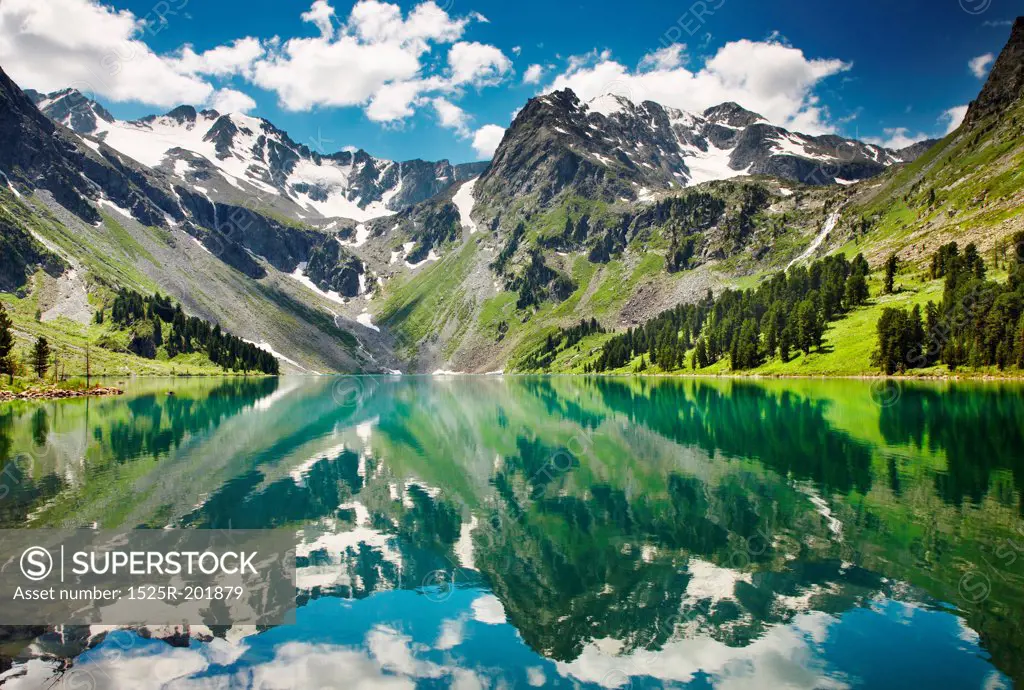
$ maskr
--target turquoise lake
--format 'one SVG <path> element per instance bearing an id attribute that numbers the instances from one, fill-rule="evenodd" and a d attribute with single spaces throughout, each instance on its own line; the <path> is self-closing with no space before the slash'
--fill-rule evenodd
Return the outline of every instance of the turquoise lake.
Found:
<path id="1" fill-rule="evenodd" d="M 0 528 L 88 527 L 275 528 L 294 530 L 298 553 L 296 625 L 269 628 L 181 629 L 0 628 L 0 684 L 5 688 L 286 688 L 656 688 L 1010 688 L 1024 676 L 1024 388 L 1011 384 L 550 377 L 286 377 L 128 381 L 124 397 L 0 405 Z"/>

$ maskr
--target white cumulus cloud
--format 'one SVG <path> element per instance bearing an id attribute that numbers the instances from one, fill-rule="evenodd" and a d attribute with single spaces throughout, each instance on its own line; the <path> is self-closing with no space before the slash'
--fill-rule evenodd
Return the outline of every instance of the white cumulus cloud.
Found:
<path id="1" fill-rule="evenodd" d="M 469 117 L 463 109 L 442 97 L 435 97 L 431 103 L 437 115 L 439 124 L 443 127 L 455 130 L 459 135 L 464 137 L 469 136 Z"/>
<path id="2" fill-rule="evenodd" d="M 451 83 L 455 85 L 470 84 L 477 86 L 493 85 L 499 83 L 504 76 L 511 68 L 511 61 L 496 47 L 476 42 L 458 42 L 453 45 L 448 54 L 448 61 L 451 72 Z"/>
<path id="3" fill-rule="evenodd" d="M 940 115 L 939 121 L 946 124 L 946 129 L 945 134 L 949 134 L 956 130 L 962 123 L 967 113 L 969 105 L 962 105 L 949 108 Z"/>
<path id="4" fill-rule="evenodd" d="M 686 44 L 674 43 L 644 56 L 639 65 L 641 70 L 655 69 L 656 70 L 669 70 L 674 69 L 682 65 L 685 59 Z"/>
<path id="5" fill-rule="evenodd" d="M 491 158 L 501 142 L 505 132 L 505 128 L 492 124 L 487 124 L 476 130 L 473 136 L 472 146 L 477 154 L 481 159 L 487 159 Z"/>
<path id="6" fill-rule="evenodd" d="M 865 142 L 893 149 L 899 149 L 929 138 L 940 138 L 954 132 L 964 120 L 969 106 L 963 105 L 950 108 L 941 113 L 937 121 L 945 129 L 932 135 L 920 132 L 913 135 L 908 127 L 900 127 L 884 128 L 882 137 L 864 137 Z"/>
<path id="7" fill-rule="evenodd" d="M 315 0 L 309 11 L 301 15 L 301 20 L 315 24 L 321 32 L 322 37 L 329 39 L 334 37 L 334 27 L 333 22 L 335 15 L 335 11 L 333 7 L 328 4 L 327 0 Z"/>
<path id="8" fill-rule="evenodd" d="M 540 82 L 543 76 L 544 68 L 538 64 L 531 64 L 524 73 L 523 80 L 523 84 L 536 84 Z"/>
<path id="9" fill-rule="evenodd" d="M 184 73 L 217 76 L 250 75 L 254 62 L 265 54 L 265 50 L 257 38 L 247 37 L 227 45 L 219 46 L 199 54 L 197 54 L 190 45 L 183 46 L 177 61 L 178 68 Z"/>
<path id="10" fill-rule="evenodd" d="M 985 77 L 991 64 L 995 61 L 995 56 L 991 53 L 987 53 L 973 58 L 968 62 L 968 66 L 973 75 L 980 79 Z"/>
<path id="11" fill-rule="evenodd" d="M 245 93 L 229 88 L 224 88 L 215 92 L 209 101 L 209 106 L 221 114 L 240 113 L 245 114 L 256 108 L 256 103 L 254 99 Z"/>
<path id="12" fill-rule="evenodd" d="M 868 137 L 864 138 L 865 142 L 886 148 L 893 149 L 901 149 L 928 138 L 928 135 L 923 133 L 911 134 L 907 127 L 896 127 L 883 129 L 884 137 Z"/>
<path id="13" fill-rule="evenodd" d="M 444 97 L 449 102 L 466 86 L 482 87 L 499 82 L 511 68 L 511 61 L 497 48 L 483 43 L 460 41 L 469 23 L 487 21 L 478 12 L 462 18 L 454 17 L 431 0 L 419 3 L 405 14 L 398 5 L 376 0 L 359 0 L 344 21 L 339 23 L 328 0 L 317 0 L 301 18 L 319 27 L 320 36 L 290 38 L 255 61 L 250 78 L 256 85 L 276 93 L 281 105 L 288 110 L 304 111 L 319 107 L 362 107 L 369 119 L 383 123 L 396 123 L 412 116 L 418 108 L 432 103 L 433 99 Z M 451 44 L 445 66 L 427 59 L 435 47 Z"/>
<path id="14" fill-rule="evenodd" d="M 774 41 L 752 41 L 744 39 L 727 43 L 695 73 L 680 65 L 682 49 L 674 55 L 660 51 L 644 65 L 646 69 L 633 71 L 613 59 L 608 50 L 571 58 L 567 70 L 555 78 L 545 91 L 570 88 L 586 101 L 609 92 L 625 96 L 636 102 L 650 100 L 683 110 L 698 111 L 730 100 L 761 114 L 774 123 L 811 134 L 831 132 L 834 128 L 814 93 L 815 88 L 825 79 L 850 69 L 852 65 L 839 59 L 810 58 L 797 48 Z"/>
<path id="15" fill-rule="evenodd" d="M 19 85 L 46 92 L 68 87 L 76 88 L 85 93 L 117 102 L 134 101 L 160 106 L 205 102 L 214 91 L 213 86 L 203 79 L 182 69 L 175 58 L 155 54 L 143 40 L 148 23 L 128 10 L 116 10 L 93 0 L 3 0 L 0 4 L 0 64 Z"/>

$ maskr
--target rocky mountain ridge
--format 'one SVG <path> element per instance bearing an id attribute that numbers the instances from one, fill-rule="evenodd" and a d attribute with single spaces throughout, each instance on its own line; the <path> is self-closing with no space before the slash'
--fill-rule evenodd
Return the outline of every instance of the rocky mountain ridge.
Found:
<path id="1" fill-rule="evenodd" d="M 610 201 L 620 197 L 643 200 L 655 192 L 740 176 L 767 175 L 800 183 L 817 185 L 848 184 L 875 176 L 893 165 L 914 160 L 926 147 L 926 143 L 897 151 L 833 135 L 811 136 L 791 132 L 734 103 L 723 103 L 698 114 L 685 112 L 650 101 L 636 104 L 623 97 L 609 94 L 584 103 L 569 89 L 531 99 L 517 115 L 495 155 L 492 165 L 481 181 L 480 192 L 488 189 L 492 180 L 510 183 L 513 196 L 538 192 L 542 203 L 569 184 Z M 545 164 L 552 168 L 547 188 L 535 184 L 537 166 Z"/>
<path id="2" fill-rule="evenodd" d="M 342 218 L 361 222 L 393 213 L 425 200 L 459 182 L 475 177 L 486 167 L 486 162 L 454 165 L 447 161 L 393 161 L 376 158 L 362 150 L 323 151 L 323 142 L 297 143 L 267 120 L 235 113 L 225 114 L 182 105 L 163 115 L 152 115 L 133 121 L 118 121 L 101 105 L 72 88 L 44 95 L 34 91 L 25 92 L 45 115 L 82 136 L 86 142 L 101 142 L 145 166 L 166 172 L 176 183 L 224 202 L 255 195 L 291 219 L 315 224 L 322 220 Z"/>

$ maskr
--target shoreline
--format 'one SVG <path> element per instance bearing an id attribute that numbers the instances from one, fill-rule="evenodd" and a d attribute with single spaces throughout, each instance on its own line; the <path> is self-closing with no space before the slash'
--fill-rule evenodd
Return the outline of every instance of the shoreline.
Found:
<path id="1" fill-rule="evenodd" d="M 103 397 L 123 395 L 124 391 L 115 387 L 95 386 L 89 389 L 30 388 L 19 393 L 8 391 L 0 391 L 0 403 L 19 401 L 48 400 L 65 399 L 87 397 Z"/>
<path id="2" fill-rule="evenodd" d="M 537 374 L 544 375 L 592 376 L 666 378 L 708 378 L 764 380 L 769 379 L 783 380 L 787 379 L 800 380 L 812 379 L 853 380 L 876 381 L 884 380 L 905 381 L 926 381 L 931 382 L 954 381 L 1017 382 L 1024 382 L 1024 373 L 1007 375 L 979 374 L 953 374 L 943 375 L 931 374 L 911 375 L 905 374 L 895 375 L 873 374 L 773 374 L 753 373 L 749 374 L 737 373 L 651 373 L 604 372 L 589 374 Z"/>
<path id="3" fill-rule="evenodd" d="M 987 382 L 1008 382 L 1024 383 L 1024 372 L 1004 375 L 967 373 L 959 374 L 922 374 L 918 375 L 902 374 L 893 375 L 877 374 L 845 374 L 811 373 L 798 374 L 721 372 L 715 373 L 671 373 L 621 372 L 610 371 L 589 373 L 559 372 L 506 372 L 502 376 L 541 376 L 639 378 L 691 379 L 780 380 L 817 380 L 910 381 L 933 382 L 953 381 L 958 382 L 972 381 Z M 484 376 L 484 374 L 463 373 L 450 375 L 475 376 Z M 411 376 L 422 376 L 416 373 Z"/>

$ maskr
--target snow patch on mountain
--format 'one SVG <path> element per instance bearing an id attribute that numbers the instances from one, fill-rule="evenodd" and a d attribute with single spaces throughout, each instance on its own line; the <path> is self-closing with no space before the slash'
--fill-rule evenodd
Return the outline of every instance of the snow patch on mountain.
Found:
<path id="1" fill-rule="evenodd" d="M 216 164 L 217 160 L 215 148 L 212 143 L 207 143 L 202 140 L 218 118 L 217 113 L 199 114 L 195 123 L 183 124 L 175 119 L 164 116 L 147 121 L 101 123 L 94 134 L 103 140 L 108 146 L 148 167 L 158 167 L 171 150 L 179 148 L 201 155 Z"/>
<path id="2" fill-rule="evenodd" d="M 166 114 L 129 121 L 116 120 L 103 107 L 71 88 L 47 96 L 36 94 L 35 105 L 49 117 L 76 131 L 83 143 L 99 153 L 101 141 L 119 154 L 149 168 L 161 168 L 176 177 L 175 183 L 196 188 L 195 181 L 211 179 L 201 184 L 214 195 L 231 190 L 217 183 L 219 178 L 245 195 L 274 196 L 265 200 L 278 211 L 297 219 L 346 218 L 361 222 L 390 215 L 407 206 L 425 200 L 482 169 L 482 164 L 451 165 L 448 161 L 428 162 L 419 160 L 402 163 L 374 158 L 360 150 L 326 154 L 295 142 L 266 120 L 237 113 L 221 114 L 212 110 L 198 111 L 190 106 L 180 106 Z"/>
<path id="3" fill-rule="evenodd" d="M 475 178 L 462 185 L 453 197 L 453 202 L 459 212 L 461 223 L 463 227 L 468 229 L 471 235 L 478 231 L 478 227 L 471 217 L 475 204 L 473 193 L 476 183 L 479 178 Z"/>
<path id="4" fill-rule="evenodd" d="M 342 246 L 359 247 L 366 243 L 369 239 L 370 235 L 370 231 L 364 223 L 360 223 L 355 230 L 355 236 L 349 243 L 339 240 L 339 242 Z"/>
<path id="5" fill-rule="evenodd" d="M 829 161 L 834 157 L 814 152 L 809 146 L 809 142 L 801 136 L 788 133 L 780 132 L 770 152 L 774 155 L 791 155 L 799 157 L 822 161 Z"/>
<path id="6" fill-rule="evenodd" d="M 270 354 L 274 357 L 285 362 L 298 369 L 305 372 L 316 375 L 320 375 L 319 372 L 305 368 L 292 359 L 282 354 L 276 350 L 268 343 L 264 341 L 256 342 L 244 339 L 243 341 L 254 345 Z"/>
<path id="7" fill-rule="evenodd" d="M 305 270 L 307 266 L 307 262 L 301 262 L 293 272 L 289 276 L 309 289 L 324 298 L 328 300 L 342 305 L 347 304 L 345 300 L 337 291 L 323 291 L 309 278 L 305 274 Z"/>
<path id="8" fill-rule="evenodd" d="M 571 150 L 607 167 L 625 165 L 646 189 L 690 185 L 747 175 L 774 175 L 810 184 L 831 183 L 836 176 L 841 181 L 855 181 L 880 174 L 884 168 L 907 160 L 918 153 L 894 151 L 863 142 L 832 136 L 814 136 L 791 132 L 768 122 L 765 118 L 734 103 L 724 103 L 700 113 L 682 111 L 647 101 L 637 104 L 622 96 L 607 94 L 581 104 L 572 92 L 567 90 L 537 98 L 529 119 L 562 137 Z M 798 158 L 813 165 L 794 165 L 788 158 Z M 821 166 L 828 166 L 832 176 L 820 175 Z"/>
<path id="9" fill-rule="evenodd" d="M 625 98 L 611 94 L 605 94 L 594 99 L 587 103 L 588 111 L 600 114 L 606 117 L 612 117 L 617 114 L 623 112 L 631 103 Z"/>
<path id="10" fill-rule="evenodd" d="M 721 149 L 709 143 L 707 151 L 702 151 L 696 147 L 692 147 L 689 155 L 684 155 L 683 160 L 690 173 L 689 184 L 695 185 L 714 180 L 728 179 L 749 174 L 749 167 L 741 170 L 736 170 L 730 167 L 731 157 L 734 149 Z"/>
<path id="11" fill-rule="evenodd" d="M 415 270 L 430 262 L 439 260 L 440 258 L 432 248 L 427 257 L 416 263 L 410 263 L 406 260 L 405 265 L 409 268 Z"/>
<path id="12" fill-rule="evenodd" d="M 2 171 L 0 171 L 0 177 L 2 177 L 8 188 L 15 196 L 17 198 L 21 198 L 21 193 L 15 188 L 6 174 Z"/>
<path id="13" fill-rule="evenodd" d="M 369 329 L 380 332 L 380 328 L 372 322 L 372 315 L 365 311 L 358 315 L 356 319 L 358 323 Z"/>
<path id="14" fill-rule="evenodd" d="M 101 206 L 111 209 L 130 220 L 133 219 L 131 211 L 118 205 L 107 199 L 100 199 L 96 202 Z"/>
<path id="15" fill-rule="evenodd" d="M 209 255 L 213 256 L 213 254 L 198 238 L 190 236 L 190 239 L 201 249 Z"/>
<path id="16" fill-rule="evenodd" d="M 315 211 L 325 217 L 337 217 L 350 218 L 359 222 L 393 214 L 386 206 L 387 197 L 364 205 L 361 197 L 352 198 L 352 180 L 362 172 L 366 164 L 353 159 L 351 163 L 347 165 L 324 159 L 318 162 L 313 160 L 300 160 L 295 166 L 286 184 L 300 204 Z M 299 191 L 295 188 L 303 189 L 307 188 L 312 191 Z M 392 189 L 391 196 L 398 192 Z"/>

